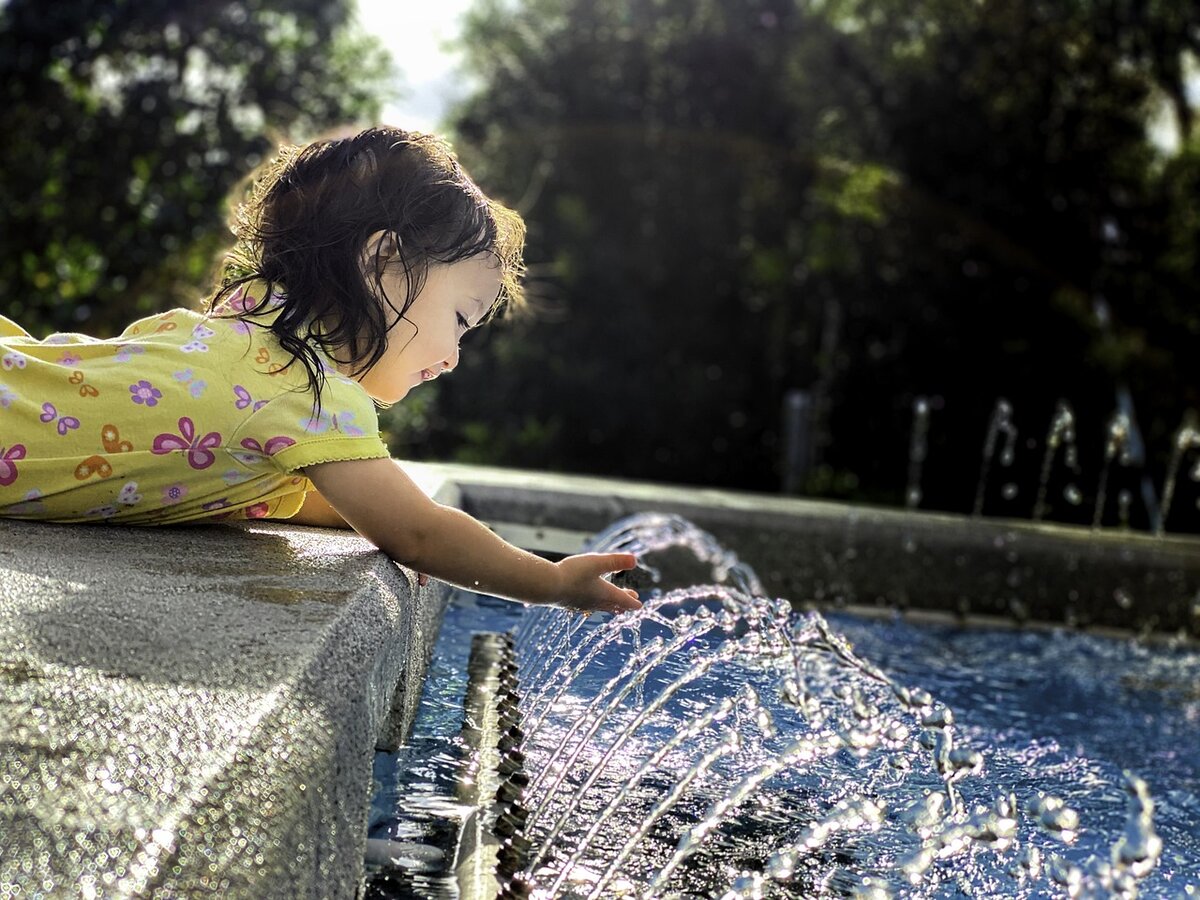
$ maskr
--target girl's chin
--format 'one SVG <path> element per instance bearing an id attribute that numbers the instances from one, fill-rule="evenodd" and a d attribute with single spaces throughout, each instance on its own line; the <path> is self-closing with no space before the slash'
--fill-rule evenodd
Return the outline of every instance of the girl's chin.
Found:
<path id="1" fill-rule="evenodd" d="M 397 403 L 405 398 L 412 388 L 410 385 L 398 391 L 390 392 L 368 392 L 369 396 L 378 403 L 389 405 Z"/>

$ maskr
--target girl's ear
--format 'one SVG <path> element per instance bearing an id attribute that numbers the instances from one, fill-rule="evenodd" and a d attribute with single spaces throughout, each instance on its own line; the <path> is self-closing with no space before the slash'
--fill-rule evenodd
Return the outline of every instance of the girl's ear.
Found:
<path id="1" fill-rule="evenodd" d="M 379 255 L 385 258 L 389 258 L 399 255 L 401 247 L 401 241 L 398 234 L 392 230 L 379 232 Z"/>
<path id="2" fill-rule="evenodd" d="M 362 263 L 364 272 L 375 272 L 377 276 L 382 274 L 388 262 L 399 254 L 401 243 L 398 234 L 391 230 L 379 230 L 369 236 L 364 246 Z"/>

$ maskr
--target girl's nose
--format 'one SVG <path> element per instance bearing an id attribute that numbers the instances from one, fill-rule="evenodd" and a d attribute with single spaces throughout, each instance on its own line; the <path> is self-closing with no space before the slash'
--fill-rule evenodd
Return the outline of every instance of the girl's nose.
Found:
<path id="1" fill-rule="evenodd" d="M 448 372 L 452 371 L 457 365 L 459 361 L 459 352 L 456 347 L 452 354 L 441 363 L 443 371 Z"/>

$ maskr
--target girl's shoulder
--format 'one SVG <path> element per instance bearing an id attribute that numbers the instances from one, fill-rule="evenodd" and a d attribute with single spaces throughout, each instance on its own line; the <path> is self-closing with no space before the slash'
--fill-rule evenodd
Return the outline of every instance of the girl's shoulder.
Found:
<path id="1" fill-rule="evenodd" d="M 31 338 L 31 336 L 27 331 L 14 321 L 1 314 L 0 315 L 0 339 L 7 338 Z"/>
<path id="2" fill-rule="evenodd" d="M 143 340 L 152 336 L 170 337 L 193 328 L 207 318 L 205 314 L 196 310 L 181 307 L 153 314 L 132 322 L 113 340 L 120 341 Z"/>
<path id="3" fill-rule="evenodd" d="M 217 302 L 208 309 L 175 308 L 153 314 L 130 323 L 121 334 L 119 338 L 133 338 L 177 332 L 183 325 L 194 330 L 197 326 L 210 327 L 209 321 L 235 320 L 251 321 L 266 328 L 276 318 L 286 301 L 286 294 L 279 290 L 268 291 L 267 285 L 259 281 L 250 281 L 216 298 Z M 237 333 L 247 333 L 247 329 L 239 328 Z"/>

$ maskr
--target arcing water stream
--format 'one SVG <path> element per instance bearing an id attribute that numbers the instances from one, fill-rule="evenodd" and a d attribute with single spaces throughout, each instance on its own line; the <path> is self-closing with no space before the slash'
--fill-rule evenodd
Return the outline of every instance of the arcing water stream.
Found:
<path id="1" fill-rule="evenodd" d="M 398 757 L 380 756 L 376 770 L 386 786 L 377 801 L 370 897 L 459 897 L 452 834 L 467 811 L 455 795 L 465 752 L 459 742 L 466 645 L 472 630 L 515 631 L 519 667 L 520 745 L 519 813 L 485 808 L 505 846 L 501 896 L 550 898 L 961 897 L 1200 897 L 1200 653 L 1193 644 L 1155 644 L 1058 631 L 1006 631 L 794 612 L 786 602 L 767 599 L 755 575 L 709 536 L 676 517 L 644 516 L 613 526 L 594 546 L 636 552 L 652 587 L 640 612 L 590 621 L 555 608 L 529 608 L 464 594 L 446 615 L 413 739 Z"/>
<path id="2" fill-rule="evenodd" d="M 515 885 L 535 897 L 599 897 L 1032 896 L 1189 896 L 1200 890 L 1200 837 L 1196 833 L 1198 776 L 1157 787 L 1154 763 L 1129 768 L 1079 752 L 1009 746 L 1022 738 L 1019 717 L 981 724 L 969 709 L 956 713 L 937 697 L 939 676 L 915 688 L 863 656 L 824 618 L 763 597 L 755 576 L 706 535 L 674 517 L 643 516 L 612 529 L 595 542 L 598 549 L 633 550 L 650 565 L 658 553 L 685 547 L 712 569 L 712 583 L 659 590 L 640 611 L 600 624 L 549 607 L 527 611 L 515 634 L 522 682 L 529 813 L 520 842 L 526 864 Z M 1200 655 L 1185 655 L 1175 674 L 1193 684 L 1200 673 Z M 1169 806 L 1169 843 L 1160 838 L 1156 803 Z M 1090 715 L 1085 707 L 1068 716 L 1060 741 L 1084 732 L 1070 719 Z M 1185 712 L 1195 733 L 1200 706 L 1194 695 Z M 972 673 L 985 685 L 999 670 Z M 1024 672 L 1053 680 L 1063 673 Z M 993 643 L 1018 636 L 999 633 Z"/>

